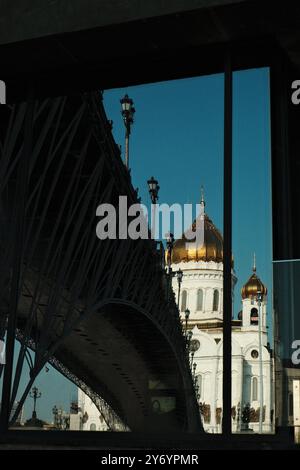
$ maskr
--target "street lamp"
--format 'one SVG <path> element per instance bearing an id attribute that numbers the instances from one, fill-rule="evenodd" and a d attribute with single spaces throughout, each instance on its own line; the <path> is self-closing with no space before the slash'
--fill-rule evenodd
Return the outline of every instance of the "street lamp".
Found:
<path id="1" fill-rule="evenodd" d="M 194 380 L 194 385 L 196 393 L 197 395 L 199 391 L 199 389 L 198 376 L 195 375 Z"/>
<path id="2" fill-rule="evenodd" d="M 121 112 L 123 119 L 125 127 L 125 165 L 128 170 L 129 168 L 129 138 L 131 130 L 131 125 L 133 124 L 134 120 L 133 118 L 135 111 L 133 100 L 129 98 L 127 94 L 125 94 L 125 96 L 120 100 L 121 106 Z"/>
<path id="3" fill-rule="evenodd" d="M 180 268 L 177 272 L 178 291 L 178 308 L 180 311 L 180 305 L 179 307 L 180 301 L 180 295 L 181 285 L 183 277 L 183 273 L 181 269 Z"/>
<path id="4" fill-rule="evenodd" d="M 263 421 L 263 371 L 262 344 L 262 325 L 261 304 L 263 296 L 261 291 L 257 291 L 258 312 L 259 330 L 259 362 L 260 384 L 260 404 L 259 425 L 259 431 L 260 435 L 262 433 Z"/>
<path id="5" fill-rule="evenodd" d="M 186 331 L 185 333 L 186 345 L 188 357 L 189 357 L 190 347 L 193 334 L 193 333 L 190 329 L 188 333 Z"/>
<path id="6" fill-rule="evenodd" d="M 158 199 L 158 193 L 160 188 L 158 184 L 158 181 L 152 176 L 147 182 L 151 199 L 152 204 L 156 204 L 156 203 Z"/>
<path id="7" fill-rule="evenodd" d="M 63 418 L 63 411 L 61 407 L 58 410 L 58 426 L 60 430 L 62 428 Z"/>
<path id="8" fill-rule="evenodd" d="M 190 369 L 192 370 L 194 358 L 195 352 L 193 349 L 191 352 L 190 350 Z"/>
<path id="9" fill-rule="evenodd" d="M 174 235 L 170 232 L 167 236 L 167 244 L 166 242 L 168 254 L 168 265 L 170 268 L 171 262 L 171 258 L 174 242 Z"/>
<path id="10" fill-rule="evenodd" d="M 188 321 L 190 314 L 190 310 L 187 308 L 185 311 L 185 331 L 187 334 L 187 327 Z"/>
<path id="11" fill-rule="evenodd" d="M 237 407 L 237 431 L 241 431 L 241 406 L 240 402 L 238 402 Z"/>
<path id="12" fill-rule="evenodd" d="M 41 393 L 38 389 L 37 387 L 33 387 L 29 395 L 34 401 L 34 406 L 32 415 L 32 419 L 36 419 L 36 400 L 40 398 L 42 394 Z"/>
<path id="13" fill-rule="evenodd" d="M 197 364 L 195 363 L 193 363 L 193 373 L 192 374 L 194 380 L 195 378 L 195 374 L 197 366 Z"/>
<path id="14" fill-rule="evenodd" d="M 174 235 L 170 232 L 167 236 L 167 240 L 166 244 L 167 250 L 167 256 L 168 276 L 168 298 L 169 300 L 171 290 L 172 274 L 171 260 L 173 247 L 174 243 Z"/>
<path id="15" fill-rule="evenodd" d="M 158 181 L 152 176 L 147 182 L 149 190 L 152 205 L 151 210 L 152 214 L 152 218 L 151 222 L 152 226 L 151 231 L 151 235 L 154 240 L 155 236 L 155 229 L 156 209 L 156 204 L 158 200 L 158 193 L 160 188 L 158 184 Z"/>
<path id="16" fill-rule="evenodd" d="M 55 404 L 54 407 L 52 409 L 52 413 L 54 417 L 54 426 L 57 427 L 57 423 L 58 409 Z"/>

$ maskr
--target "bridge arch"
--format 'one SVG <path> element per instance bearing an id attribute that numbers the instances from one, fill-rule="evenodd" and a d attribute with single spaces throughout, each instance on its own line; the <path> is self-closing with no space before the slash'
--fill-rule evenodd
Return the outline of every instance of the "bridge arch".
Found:
<path id="1" fill-rule="evenodd" d="M 99 303 L 78 322 L 68 337 L 56 351 L 55 357 L 63 356 L 66 363 L 67 349 L 78 355 L 77 360 L 67 365 L 70 370 L 75 362 L 81 376 L 86 375 L 85 381 L 93 384 L 93 389 L 108 402 L 132 430 L 142 429 L 151 431 L 159 429 L 175 429 L 188 430 L 199 425 L 199 418 L 195 415 L 195 410 L 189 408 L 189 394 L 193 393 L 186 379 L 187 375 L 180 353 L 171 341 L 164 328 L 152 312 L 148 312 L 142 307 L 130 301 L 112 298 Z M 159 403 L 159 408 L 154 406 Z"/>

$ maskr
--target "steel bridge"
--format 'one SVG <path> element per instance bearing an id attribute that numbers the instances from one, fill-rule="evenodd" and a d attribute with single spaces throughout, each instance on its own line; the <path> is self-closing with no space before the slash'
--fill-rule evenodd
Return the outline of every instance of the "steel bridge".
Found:
<path id="1" fill-rule="evenodd" d="M 137 194 L 131 183 L 130 174 L 121 160 L 120 151 L 112 136 L 110 124 L 106 117 L 100 91 L 39 101 L 30 98 L 26 103 L 1 108 L 1 259 L 1 338 L 6 330 L 14 332 L 21 345 L 15 375 L 11 381 L 10 406 L 14 403 L 20 384 L 24 361 L 28 361 L 30 370 L 28 381 L 11 422 L 16 418 L 35 379 L 48 361 L 61 372 L 79 386 L 92 398 L 112 430 L 152 431 L 159 429 L 196 431 L 201 430 L 200 421 L 178 310 L 164 270 L 163 247 L 152 240 L 109 239 L 99 240 L 96 235 L 96 208 L 101 203 L 110 203 L 117 207 L 119 195 L 127 196 L 129 204 L 138 203 Z M 156 414 L 152 405 L 157 400 L 161 403 L 162 413 Z M 10 362 L 13 347 L 7 339 L 7 357 Z M 4 367 L 4 390 L 10 380 Z M 27 354 L 30 349 L 35 352 L 33 361 Z M 2 409 L 2 413 L 10 414 L 10 408 Z M 168 409 L 163 413 L 164 404 L 168 401 Z"/>
<path id="2" fill-rule="evenodd" d="M 151 384 L 160 382 L 160 394 L 176 397 L 176 412 L 170 414 L 164 426 L 176 429 L 200 429 L 188 370 L 174 301 L 168 298 L 160 255 L 155 244 L 139 241 L 125 246 L 124 241 L 108 244 L 96 244 L 90 218 L 84 218 L 98 203 L 123 193 L 137 201 L 129 177 L 120 161 L 119 151 L 111 137 L 105 117 L 96 115 L 103 112 L 99 98 L 92 90 L 110 88 L 224 72 L 224 196 L 223 403 L 222 436 L 209 436 L 202 446 L 254 446 L 254 441 L 241 443 L 242 437 L 231 434 L 231 338 L 232 166 L 232 96 L 234 71 L 257 67 L 268 67 L 270 71 L 273 232 L 273 261 L 300 260 L 299 185 L 299 107 L 291 103 L 291 84 L 300 77 L 300 5 L 290 0 L 272 3 L 262 0 L 182 0 L 141 2 L 137 0 L 89 0 L 69 0 L 45 1 L 42 6 L 33 0 L 16 0 L 1 6 L 0 52 L 2 80 L 6 82 L 8 104 L 26 102 L 15 106 L 0 106 L 1 154 L 0 176 L 1 198 L 1 219 L 5 221 L 6 231 L 1 230 L 1 291 L 7 294 L 1 299 L 2 331 L 8 324 L 10 352 L 16 335 L 22 342 L 19 372 L 27 346 L 37 351 L 31 375 L 36 375 L 47 359 L 82 386 L 107 410 L 106 401 L 130 430 L 137 430 L 142 423 L 150 430 L 162 425 L 150 417 L 149 404 L 154 393 Z M 167 441 L 169 446 L 195 446 L 199 436 L 190 440 L 180 434 L 177 440 Z M 13 399 L 15 390 L 8 371 L 4 386 L 6 403 Z M 123 433 L 124 445 L 128 446 L 134 438 L 140 447 L 146 443 L 143 435 Z M 283 337 L 295 320 L 286 316 L 279 328 Z M 6 408 L 2 410 L 1 429 L 7 430 L 8 412 Z M 108 333 L 117 339 L 115 345 L 107 344 Z M 256 445 L 264 445 L 267 437 L 257 436 Z M 110 421 L 117 423 L 118 419 L 109 408 Z M 270 445 L 280 447 L 281 443 L 270 438 Z M 120 384 L 128 399 L 120 397 Z M 102 382 L 94 374 L 102 371 Z M 69 191 L 72 179 L 76 191 Z M 128 418 L 136 413 L 134 423 Z M 155 347 L 148 348 L 150 338 Z M 111 383 L 102 383 L 109 376 Z M 132 383 L 134 373 L 139 379 Z M 165 371 L 163 362 L 170 364 Z"/>

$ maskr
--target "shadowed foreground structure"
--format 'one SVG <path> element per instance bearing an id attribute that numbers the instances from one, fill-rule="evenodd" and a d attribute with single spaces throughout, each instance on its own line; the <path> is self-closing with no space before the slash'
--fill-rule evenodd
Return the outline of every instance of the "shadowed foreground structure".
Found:
<path id="1" fill-rule="evenodd" d="M 137 0 L 90 0 L 88 9 L 86 0 L 65 0 L 38 2 L 34 0 L 17 0 L 0 6 L 2 27 L 0 33 L 1 79 L 6 81 L 8 104 L 30 99 L 29 88 L 37 98 L 54 97 L 95 90 L 224 72 L 224 294 L 223 405 L 222 436 L 202 436 L 201 447 L 239 448 L 283 448 L 292 444 L 286 428 L 287 417 L 280 407 L 284 403 L 285 363 L 295 372 L 298 367 L 290 363 L 290 344 L 299 318 L 287 305 L 296 305 L 294 297 L 300 291 L 292 288 L 298 277 L 289 269 L 290 281 L 280 263 L 286 261 L 289 267 L 300 258 L 299 187 L 299 137 L 300 107 L 291 102 L 291 83 L 300 78 L 300 4 L 291 0 L 276 3 L 260 0 L 185 0 L 141 2 Z M 90 157 L 83 162 L 82 157 L 86 149 L 88 134 L 78 142 L 73 131 L 85 114 L 77 99 L 69 98 L 35 106 L 21 105 L 13 119 L 5 146 L 1 148 L 0 182 L 1 194 L 1 218 L 8 228 L 0 233 L 2 256 L 0 289 L 8 295 L 1 300 L 2 333 L 5 327 L 9 305 L 13 312 L 18 309 L 18 330 L 14 317 L 10 315 L 9 330 L 38 349 L 33 375 L 50 357 L 76 381 L 76 371 L 67 370 L 73 362 L 71 348 L 77 355 L 80 342 L 86 345 L 77 366 L 91 394 L 100 393 L 133 431 L 143 422 L 150 429 L 161 423 L 179 429 L 199 429 L 198 414 L 191 390 L 177 315 L 174 304 L 164 296 L 164 276 L 152 277 L 153 270 L 161 271 L 161 257 L 154 263 L 156 247 L 144 242 L 134 243 L 134 251 L 120 243 L 92 246 L 89 236 L 82 236 L 92 219 L 83 225 L 84 204 L 94 208 L 107 195 L 130 194 L 133 202 L 135 197 L 124 168 L 113 155 L 120 155 L 110 139 L 106 140 L 105 119 L 92 118 L 94 127 L 101 123 L 100 141 L 95 145 L 95 135 L 90 143 L 97 151 L 91 153 L 96 160 L 89 169 Z M 231 428 L 231 355 L 232 153 L 232 72 L 254 67 L 270 67 L 272 161 L 273 261 L 276 265 L 275 282 L 287 288 L 277 290 L 274 307 L 277 338 L 286 338 L 286 344 L 275 343 L 278 359 L 276 375 L 277 398 L 275 422 L 279 433 L 274 439 L 263 436 L 233 436 Z M 55 172 L 66 160 L 56 155 L 59 139 L 41 131 L 31 135 L 30 125 L 24 126 L 25 157 L 34 140 L 36 158 L 45 139 L 57 163 L 50 164 L 42 183 L 33 188 L 39 165 L 45 165 L 45 158 L 31 161 L 29 171 L 24 157 L 17 172 L 11 156 L 20 146 L 20 135 L 25 115 L 42 116 L 48 106 L 44 122 L 57 135 L 56 124 L 66 118 L 59 111 L 63 102 L 72 109 L 62 127 L 65 131 L 63 148 L 74 140 L 72 163 L 64 168 L 58 179 L 60 189 L 52 193 L 48 180 L 55 181 Z M 149 363 L 149 351 L 140 351 L 131 336 L 125 338 L 122 320 L 132 322 L 145 343 L 150 340 L 139 322 L 143 317 L 156 345 Z M 149 403 L 156 393 L 152 384 L 159 386 L 160 396 L 176 398 L 176 412 L 170 412 L 166 423 L 163 416 L 151 418 Z M 111 446 L 159 446 L 162 439 L 147 438 L 133 433 L 117 442 L 106 437 Z M 109 328 L 117 336 L 120 349 L 114 352 L 101 332 L 101 346 L 90 323 L 93 317 L 105 332 Z M 123 358 L 130 357 L 140 354 L 133 371 L 145 370 L 150 383 L 142 376 L 132 385 L 124 367 Z M 97 367 L 109 365 L 112 384 L 94 383 L 94 349 L 99 352 Z M 176 441 L 165 437 L 164 446 L 193 447 L 200 441 L 180 435 Z M 121 382 L 129 400 L 135 396 L 136 420 L 130 421 L 130 406 L 118 396 Z M 11 110 L 1 106 L 1 139 L 3 143 Z M 79 190 L 73 200 L 63 177 L 69 170 Z M 18 214 L 23 214 L 22 201 L 27 201 L 31 213 L 30 224 L 25 226 Z M 6 433 L 7 409 L 2 416 L 3 441 L 26 438 Z M 25 199 L 26 185 L 20 174 L 30 172 L 30 199 Z M 100 159 L 100 144 L 113 149 Z M 14 206 L 15 224 L 8 218 L 7 208 Z M 46 201 L 45 191 L 49 197 L 49 209 L 38 207 L 40 201 Z M 74 229 L 82 243 L 69 244 L 66 240 L 76 239 Z M 138 282 L 148 282 L 148 289 L 139 291 Z M 91 257 L 100 267 L 88 269 Z M 151 310 L 154 292 L 159 306 Z M 120 421 L 108 411 L 111 423 Z M 84 198 L 75 199 L 86 187 Z M 127 258 L 136 271 L 126 267 Z M 107 171 L 109 179 L 98 179 Z M 84 186 L 87 169 L 89 185 Z M 41 215 L 46 209 L 48 223 Z M 48 235 L 56 228 L 58 236 Z M 20 196 L 12 203 L 14 192 Z M 145 274 L 143 259 L 149 268 Z M 169 362 L 168 373 L 162 367 Z M 59 203 L 68 199 L 67 207 Z M 6 386 L 6 403 L 10 392 Z M 113 351 L 114 362 L 108 359 Z M 53 435 L 59 444 L 62 438 Z M 64 225 L 62 217 L 71 224 Z M 41 264 L 44 255 L 46 268 Z M 85 94 L 83 109 L 87 106 Z M 117 328 L 123 329 L 121 337 Z"/>
<path id="2" fill-rule="evenodd" d="M 1 107 L 1 246 L 1 273 L 0 281 L 2 338 L 8 318 L 8 330 L 13 327 L 21 344 L 10 402 L 14 404 L 24 361 L 29 362 L 30 375 L 15 415 L 11 417 L 12 424 L 36 377 L 48 361 L 80 387 L 95 401 L 111 430 L 126 430 L 150 432 L 155 430 L 192 431 L 202 430 L 178 312 L 173 296 L 168 288 L 163 262 L 162 247 L 151 240 L 99 240 L 96 235 L 96 208 L 101 203 L 110 203 L 117 207 L 119 194 L 128 196 L 128 204 L 137 203 L 137 195 L 130 182 L 130 176 L 122 162 L 119 148 L 112 138 L 110 125 L 105 116 L 100 92 L 50 99 L 40 102 L 32 100 L 12 107 Z M 34 362 L 28 356 L 28 347 L 35 351 Z"/>

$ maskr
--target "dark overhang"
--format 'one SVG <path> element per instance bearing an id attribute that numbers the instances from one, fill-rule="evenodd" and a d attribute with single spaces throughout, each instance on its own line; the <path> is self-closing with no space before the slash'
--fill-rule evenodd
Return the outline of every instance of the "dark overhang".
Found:
<path id="1" fill-rule="evenodd" d="M 7 82 L 8 102 L 25 98 L 28 81 L 33 82 L 39 95 L 57 95 L 98 88 L 109 88 L 222 72 L 225 51 L 230 45 L 232 52 L 234 69 L 268 66 L 280 47 L 285 50 L 294 64 L 299 65 L 300 49 L 300 5 L 289 1 L 277 4 L 264 1 L 203 1 L 189 0 L 168 2 L 156 1 L 148 2 L 128 1 L 100 2 L 92 1 L 87 4 L 80 0 L 49 2 L 42 7 L 29 0 L 25 2 L 18 1 L 0 8 L 0 20 L 3 25 L 0 36 L 1 78 Z"/>

